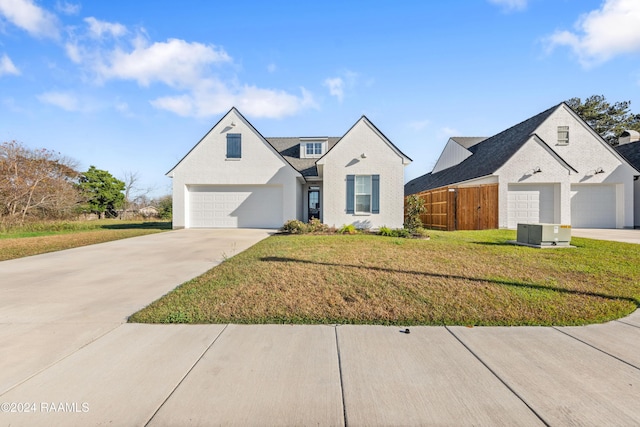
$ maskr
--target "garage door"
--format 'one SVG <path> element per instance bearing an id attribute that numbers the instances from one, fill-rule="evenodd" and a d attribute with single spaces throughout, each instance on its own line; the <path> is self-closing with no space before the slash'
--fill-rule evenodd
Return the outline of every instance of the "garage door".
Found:
<path id="1" fill-rule="evenodd" d="M 258 185 L 256 186 L 189 186 L 189 211 L 186 215 L 189 219 L 188 227 L 195 228 L 280 228 L 283 224 L 282 186 Z"/>
<path id="2" fill-rule="evenodd" d="M 616 228 L 616 189 L 615 185 L 585 185 L 575 184 L 571 186 L 571 211 L 572 227 L 577 228 Z"/>
<path id="3" fill-rule="evenodd" d="M 521 185 L 511 184 L 508 188 L 508 197 L 507 208 L 508 228 L 517 228 L 518 223 L 554 223 L 554 190 L 553 185 Z"/>

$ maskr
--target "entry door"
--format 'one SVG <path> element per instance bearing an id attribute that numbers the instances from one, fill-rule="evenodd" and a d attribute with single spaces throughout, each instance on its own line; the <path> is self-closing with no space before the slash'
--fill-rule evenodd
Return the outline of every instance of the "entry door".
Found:
<path id="1" fill-rule="evenodd" d="M 314 218 L 320 219 L 320 203 L 319 190 L 308 190 L 308 221 Z"/>

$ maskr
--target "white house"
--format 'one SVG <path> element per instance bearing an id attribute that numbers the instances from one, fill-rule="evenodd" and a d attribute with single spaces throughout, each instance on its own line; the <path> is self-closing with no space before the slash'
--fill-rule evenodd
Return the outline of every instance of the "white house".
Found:
<path id="1" fill-rule="evenodd" d="M 634 227 L 634 176 L 640 173 L 594 131 L 593 131 L 566 103 L 561 103 L 490 138 L 450 138 L 433 171 L 405 184 L 405 195 L 422 194 L 441 188 L 448 188 L 454 192 L 459 188 L 497 185 L 497 223 L 500 228 L 515 228 L 518 223 L 554 223 L 569 224 L 574 227 L 609 228 Z M 478 212 L 484 208 L 482 201 L 478 201 Z M 448 215 L 456 215 L 454 208 Z"/>
<path id="2" fill-rule="evenodd" d="M 403 223 L 403 199 L 404 167 L 412 161 L 384 136 L 364 115 L 341 137 L 264 138 L 236 108 L 232 108 L 167 174 L 173 181 L 173 228 L 180 228 L 279 228 L 289 219 L 308 220 L 314 216 L 326 224 L 339 227 L 348 223 L 362 228 L 401 227 Z"/>

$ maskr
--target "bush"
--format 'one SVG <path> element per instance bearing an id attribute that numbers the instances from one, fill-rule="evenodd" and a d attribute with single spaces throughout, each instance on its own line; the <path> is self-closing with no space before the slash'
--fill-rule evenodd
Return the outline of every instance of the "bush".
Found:
<path id="1" fill-rule="evenodd" d="M 420 215 L 426 212 L 426 208 L 424 204 L 424 200 L 416 195 L 411 195 L 406 198 L 405 205 L 405 220 L 404 227 L 411 232 L 415 231 L 417 228 L 421 228 L 423 225 L 421 220 Z"/>
<path id="2" fill-rule="evenodd" d="M 352 224 L 348 224 L 350 225 L 343 225 L 338 231 L 338 233 L 343 234 L 350 234 L 350 235 L 358 233 L 357 232 L 356 227 Z"/>
<path id="3" fill-rule="evenodd" d="M 295 220 L 290 220 L 285 223 L 281 229 L 281 231 L 286 232 L 293 234 L 303 234 L 307 233 L 309 229 L 308 225 L 301 221 L 293 219 Z"/>
<path id="4" fill-rule="evenodd" d="M 307 226 L 308 232 L 315 233 L 325 233 L 329 232 L 329 226 L 325 224 L 323 224 L 320 220 L 316 218 L 312 218 L 308 223 Z"/>
<path id="5" fill-rule="evenodd" d="M 381 226 L 379 230 L 379 234 L 383 236 L 392 237 L 393 235 L 393 230 L 390 228 L 385 226 Z"/>

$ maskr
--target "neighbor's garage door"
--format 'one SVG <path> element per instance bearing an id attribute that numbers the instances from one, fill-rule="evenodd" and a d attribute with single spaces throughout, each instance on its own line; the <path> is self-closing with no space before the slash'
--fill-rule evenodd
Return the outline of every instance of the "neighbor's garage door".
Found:
<path id="1" fill-rule="evenodd" d="M 518 223 L 554 223 L 554 190 L 553 185 L 525 185 L 511 184 L 508 188 L 508 199 L 507 208 L 508 228 L 517 228 Z"/>
<path id="2" fill-rule="evenodd" d="M 571 186 L 571 213 L 572 227 L 577 228 L 616 228 L 616 189 L 615 185 L 597 185 L 575 184 Z"/>
<path id="3" fill-rule="evenodd" d="M 189 228 L 280 228 L 283 224 L 282 186 L 257 185 L 255 186 L 189 186 L 189 201 L 188 208 Z"/>

